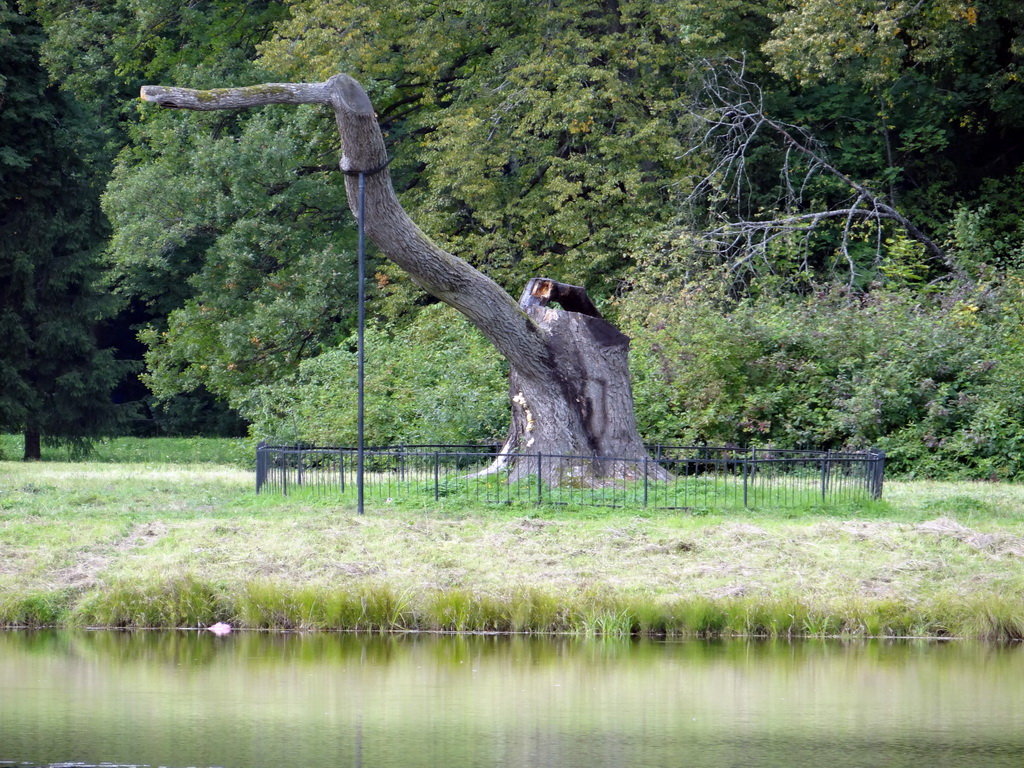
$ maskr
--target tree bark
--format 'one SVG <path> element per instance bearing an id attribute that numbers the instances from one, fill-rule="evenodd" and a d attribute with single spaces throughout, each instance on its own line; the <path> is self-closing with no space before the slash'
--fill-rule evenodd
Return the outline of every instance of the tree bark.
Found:
<path id="1" fill-rule="evenodd" d="M 507 470 L 511 481 L 539 473 L 550 485 L 570 484 L 595 485 L 642 477 L 645 473 L 654 478 L 665 479 L 669 476 L 656 463 L 644 461 L 648 455 L 636 427 L 628 365 L 629 338 L 603 318 L 582 288 L 536 277 L 526 285 L 518 305 L 544 334 L 549 355 L 546 375 L 538 377 L 511 365 L 509 383 L 512 408 L 511 429 L 490 471 Z M 538 454 L 545 455 L 539 464 L 533 458 Z"/>
<path id="2" fill-rule="evenodd" d="M 422 289 L 464 314 L 509 361 L 512 425 L 502 453 L 512 454 L 497 460 L 491 470 L 508 469 L 512 477 L 535 473 L 535 463 L 515 460 L 517 455 L 537 453 L 591 457 L 587 460 L 553 459 L 542 473 L 549 483 L 635 475 L 647 454 L 636 429 L 627 363 L 628 338 L 601 317 L 583 289 L 543 279 L 532 279 L 518 304 L 499 285 L 463 260 L 439 248 L 420 230 L 403 209 L 391 185 L 386 148 L 371 102 L 362 87 L 348 75 L 337 75 L 320 84 L 272 84 L 204 91 L 160 86 L 143 86 L 140 98 L 166 107 L 202 110 L 245 108 L 267 104 L 326 104 L 333 108 L 343 148 L 340 166 L 346 177 L 346 189 L 351 211 L 358 216 L 358 176 L 365 173 L 365 230 L 383 254 L 408 273 Z M 626 461 L 593 461 L 593 457 L 623 457 Z M 651 461 L 652 475 L 664 475 Z"/>

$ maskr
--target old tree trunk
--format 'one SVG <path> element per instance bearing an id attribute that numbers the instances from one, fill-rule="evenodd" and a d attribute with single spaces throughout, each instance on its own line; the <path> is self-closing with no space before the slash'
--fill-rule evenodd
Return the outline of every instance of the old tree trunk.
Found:
<path id="1" fill-rule="evenodd" d="M 358 174 L 365 174 L 365 231 L 383 253 L 411 276 L 421 288 L 464 314 L 509 361 L 512 423 L 502 454 L 490 471 L 507 470 L 513 478 L 537 473 L 536 454 L 562 456 L 540 463 L 541 473 L 549 483 L 600 484 L 604 478 L 663 474 L 656 464 L 645 462 L 646 452 L 636 428 L 627 363 L 628 338 L 602 318 L 582 288 L 542 279 L 530 280 L 518 305 L 500 286 L 466 262 L 440 249 L 416 226 L 399 203 L 390 180 L 384 141 L 368 96 L 354 78 L 339 74 L 320 84 L 273 84 L 202 91 L 162 86 L 143 86 L 140 98 L 165 107 L 201 110 L 248 108 L 268 104 L 325 104 L 333 107 L 344 151 L 340 162 L 351 210 L 358 213 Z"/>

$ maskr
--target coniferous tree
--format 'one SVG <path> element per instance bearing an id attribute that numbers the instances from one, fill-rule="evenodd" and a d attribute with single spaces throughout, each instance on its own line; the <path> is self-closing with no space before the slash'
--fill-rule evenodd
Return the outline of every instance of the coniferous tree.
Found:
<path id="1" fill-rule="evenodd" d="M 110 351 L 98 348 L 94 327 L 115 308 L 98 283 L 100 274 L 99 249 L 106 233 L 82 148 L 89 130 L 70 99 L 49 82 L 38 57 L 43 35 L 37 23 L 0 1 L 0 340 L 0 428 L 21 431 L 25 438 L 25 459 L 39 459 L 41 441 L 79 446 L 114 423 L 116 412 L 109 395 L 123 368 Z"/>

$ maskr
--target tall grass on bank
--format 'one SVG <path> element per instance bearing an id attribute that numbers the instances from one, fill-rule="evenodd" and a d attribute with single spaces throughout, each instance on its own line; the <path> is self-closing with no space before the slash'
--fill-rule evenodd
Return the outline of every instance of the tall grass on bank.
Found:
<path id="1" fill-rule="evenodd" d="M 332 630 L 375 632 L 405 632 L 409 631 L 562 634 L 589 637 L 711 637 L 734 636 L 773 638 L 820 637 L 908 637 L 973 638 L 991 641 L 1024 640 L 1024 608 L 1019 601 L 996 597 L 981 602 L 939 597 L 918 606 L 890 601 L 853 601 L 828 606 L 812 605 L 796 597 L 681 598 L 662 601 L 651 595 L 610 595 L 591 590 L 559 595 L 536 589 L 513 590 L 503 595 L 480 594 L 465 590 L 439 590 L 425 593 L 397 592 L 390 584 L 366 585 L 351 589 L 259 582 L 232 588 L 218 587 L 190 575 L 160 583 L 142 584 L 121 583 L 78 596 L 67 592 L 0 600 L 0 626 L 7 628 L 61 625 L 137 629 L 197 628 L 225 620 L 238 628 L 303 631 Z"/>

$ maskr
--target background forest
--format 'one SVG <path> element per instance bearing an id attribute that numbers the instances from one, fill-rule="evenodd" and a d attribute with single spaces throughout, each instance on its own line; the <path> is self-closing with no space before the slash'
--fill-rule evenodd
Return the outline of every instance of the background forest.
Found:
<path id="1" fill-rule="evenodd" d="M 632 363 L 639 429 L 648 440 L 794 446 L 883 448 L 897 471 L 920 476 L 1011 478 L 1024 474 L 1024 26 L 1020 0 L 798 0 L 630 1 L 397 0 L 386 4 L 325 0 L 196 0 L 175 5 L 155 0 L 0 0 L 0 427 L 25 433 L 28 454 L 40 439 L 82 445 L 97 434 L 242 434 L 342 444 L 354 440 L 355 233 L 337 166 L 337 136 L 329 112 L 314 106 L 193 114 L 147 107 L 136 100 L 142 83 L 210 88 L 261 82 L 322 80 L 341 70 L 360 79 L 372 97 L 391 149 L 393 181 L 406 208 L 425 232 L 517 294 L 531 276 L 585 285 L 604 313 L 633 338 Z M 489 440 L 503 433 L 508 416 L 503 362 L 478 333 L 382 259 L 373 257 L 368 356 L 368 439 L 373 443 Z"/>

